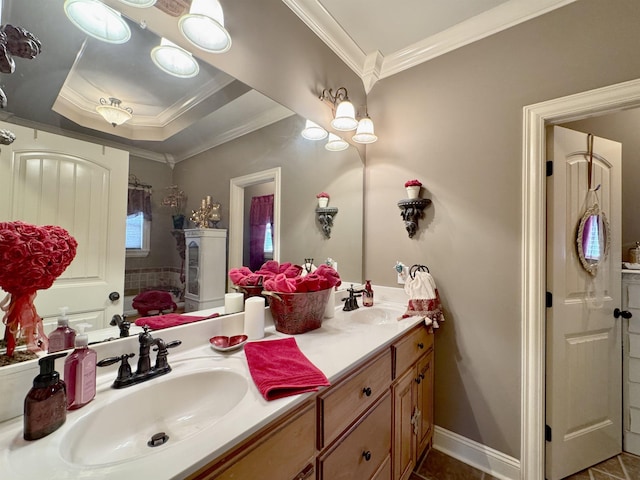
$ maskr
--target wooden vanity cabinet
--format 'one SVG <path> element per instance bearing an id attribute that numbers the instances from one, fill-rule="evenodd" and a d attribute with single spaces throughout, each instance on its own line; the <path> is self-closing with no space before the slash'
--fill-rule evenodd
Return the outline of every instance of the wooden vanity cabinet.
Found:
<path id="1" fill-rule="evenodd" d="M 315 402 L 310 401 L 289 415 L 260 431 L 234 450 L 189 476 L 185 480 L 236 480 L 259 479 L 288 480 L 311 480 L 316 478 L 315 464 L 316 450 L 315 446 L 316 432 Z"/>
<path id="2" fill-rule="evenodd" d="M 392 345 L 392 351 L 394 362 L 394 381 L 392 385 L 393 399 L 393 447 L 392 451 L 394 480 L 405 480 L 409 478 L 418 460 L 431 444 L 433 433 L 433 334 L 425 325 L 418 325 L 407 335 Z"/>
<path id="3" fill-rule="evenodd" d="M 305 403 L 256 433 L 226 454 L 189 476 L 186 480 L 242 480 L 260 478 L 271 480 L 407 480 L 419 459 L 431 444 L 433 433 L 433 333 L 421 323 L 363 363 L 353 368 L 327 388 Z"/>
<path id="4" fill-rule="evenodd" d="M 385 350 L 371 359 L 326 390 L 318 395 L 318 448 L 320 452 L 318 459 L 318 480 L 352 479 L 367 480 L 373 479 L 390 480 L 391 424 L 391 415 L 392 403 L 390 392 L 392 365 L 390 348 Z"/>

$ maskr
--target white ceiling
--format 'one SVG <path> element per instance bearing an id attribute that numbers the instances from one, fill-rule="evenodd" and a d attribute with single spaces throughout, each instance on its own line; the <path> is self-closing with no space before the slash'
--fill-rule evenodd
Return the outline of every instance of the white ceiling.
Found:
<path id="1" fill-rule="evenodd" d="M 505 29 L 570 3 L 576 0 L 347 0 L 283 0 L 311 29 L 363 79 L 365 88 L 368 92 L 378 79 L 384 78 Z"/>

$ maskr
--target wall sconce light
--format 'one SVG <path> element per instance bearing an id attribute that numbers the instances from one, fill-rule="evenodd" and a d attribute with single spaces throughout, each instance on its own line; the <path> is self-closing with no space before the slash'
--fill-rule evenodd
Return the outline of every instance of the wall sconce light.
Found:
<path id="1" fill-rule="evenodd" d="M 332 133 L 329 133 L 327 142 L 324 148 L 329 151 L 341 151 L 347 149 L 349 146 L 348 142 L 347 142 L 338 136 Z"/>
<path id="2" fill-rule="evenodd" d="M 99 40 L 109 43 L 120 44 L 125 43 L 131 38 L 131 32 L 129 26 L 122 17 L 120 13 L 101 2 L 97 0 L 65 0 L 64 7 L 65 14 L 74 25 L 86 34 Z"/>
<path id="3" fill-rule="evenodd" d="M 305 124 L 305 128 L 302 130 L 301 134 L 305 139 L 314 141 L 318 140 L 322 140 L 328 136 L 328 132 L 313 121 L 306 120 Z"/>
<path id="4" fill-rule="evenodd" d="M 163 71 L 171 75 L 181 78 L 190 78 L 196 76 L 199 71 L 199 65 L 191 53 L 163 37 L 160 45 L 153 48 L 150 54 L 155 65 Z"/>
<path id="5" fill-rule="evenodd" d="M 231 46 L 231 38 L 224 26 L 224 16 L 222 8 L 218 0 L 193 0 L 188 13 L 180 17 L 178 24 L 180 30 L 187 40 L 197 47 L 205 51 L 213 53 L 223 53 L 229 50 Z"/>
<path id="6" fill-rule="evenodd" d="M 130 107 L 121 107 L 121 100 L 113 97 L 109 97 L 108 102 L 105 98 L 100 98 L 100 104 L 96 108 L 97 111 L 104 119 L 115 127 L 124 123 L 132 118 L 133 111 Z"/>
<path id="7" fill-rule="evenodd" d="M 319 97 L 321 100 L 331 104 L 334 110 L 334 118 L 331 122 L 331 126 L 335 129 L 341 131 L 351 131 L 356 130 L 355 134 L 352 138 L 354 142 L 364 144 L 376 142 L 377 137 L 374 133 L 374 127 L 373 122 L 367 114 L 363 118 L 358 121 L 355 114 L 355 109 L 348 97 L 348 93 L 345 87 L 340 87 L 333 93 L 332 89 L 324 89 Z"/>

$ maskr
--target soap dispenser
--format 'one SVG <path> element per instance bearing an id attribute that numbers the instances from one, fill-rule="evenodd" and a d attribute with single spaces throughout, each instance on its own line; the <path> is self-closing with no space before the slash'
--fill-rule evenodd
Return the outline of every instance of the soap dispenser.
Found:
<path id="1" fill-rule="evenodd" d="M 28 393 L 24 402 L 24 427 L 23 438 L 29 441 L 38 439 L 48 435 L 63 425 L 66 420 L 66 388 L 65 383 L 55 369 L 55 359 L 66 356 L 66 352 L 57 354 L 41 357 L 38 362 L 40 367 L 40 374 L 34 378 L 32 389 Z"/>
<path id="2" fill-rule="evenodd" d="M 64 379 L 67 385 L 67 408 L 71 410 L 79 408 L 90 402 L 96 396 L 96 373 L 97 353 L 88 347 L 88 336 L 84 330 L 91 326 L 88 324 L 78 324 L 79 333 L 75 337 L 75 350 L 65 359 L 64 372 Z"/>
<path id="3" fill-rule="evenodd" d="M 371 285 L 371 281 L 370 280 L 366 280 L 366 284 L 363 293 L 363 306 L 369 307 L 373 306 L 374 300 L 374 293 Z"/>
<path id="4" fill-rule="evenodd" d="M 67 306 L 59 308 L 61 313 L 58 319 L 57 327 L 49 336 L 49 343 L 48 352 L 51 353 L 73 348 L 75 344 L 74 342 L 76 334 L 75 330 L 69 327 L 69 324 L 67 314 L 68 308 Z"/>

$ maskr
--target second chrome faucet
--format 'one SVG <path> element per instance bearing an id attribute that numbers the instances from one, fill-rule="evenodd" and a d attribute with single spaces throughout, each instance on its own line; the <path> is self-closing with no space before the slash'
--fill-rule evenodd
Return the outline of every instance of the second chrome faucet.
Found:
<path id="1" fill-rule="evenodd" d="M 128 362 L 130 358 L 135 357 L 134 353 L 126 354 L 119 356 L 106 358 L 96 363 L 101 367 L 112 365 L 121 361 L 117 377 L 112 386 L 117 389 L 126 387 L 152 379 L 170 372 L 171 368 L 167 361 L 168 349 L 179 346 L 182 342 L 178 340 L 166 343 L 160 338 L 153 338 L 146 325 L 144 331 L 139 334 L 139 357 L 137 366 L 137 370 L 133 372 Z M 156 347 L 153 351 L 157 351 L 155 365 L 151 367 L 150 353 L 152 345 Z"/>

